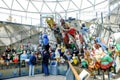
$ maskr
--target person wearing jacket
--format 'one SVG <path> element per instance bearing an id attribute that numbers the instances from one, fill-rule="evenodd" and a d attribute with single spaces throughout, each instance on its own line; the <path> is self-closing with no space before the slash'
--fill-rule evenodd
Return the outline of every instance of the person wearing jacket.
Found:
<path id="1" fill-rule="evenodd" d="M 32 51 L 29 61 L 29 76 L 34 76 L 34 69 L 36 62 L 36 58 L 34 53 Z"/>
<path id="2" fill-rule="evenodd" d="M 47 75 L 48 77 L 49 73 L 48 67 L 49 61 L 50 56 L 48 51 L 46 50 L 45 50 L 42 55 L 43 59 L 42 58 L 43 71 L 46 77 Z"/>

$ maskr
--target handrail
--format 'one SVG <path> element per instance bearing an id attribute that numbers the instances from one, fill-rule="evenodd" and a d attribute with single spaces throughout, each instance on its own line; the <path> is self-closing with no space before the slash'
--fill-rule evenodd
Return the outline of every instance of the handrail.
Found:
<path id="1" fill-rule="evenodd" d="M 75 69 L 70 62 L 69 60 L 68 63 L 76 79 L 77 80 L 81 80 L 78 74 Z"/>
<path id="2" fill-rule="evenodd" d="M 22 61 L 17 61 L 19 62 L 9 62 L 7 65 L 7 62 L 5 62 L 1 64 L 0 65 L 0 70 L 4 69 L 2 68 L 6 69 L 10 69 L 19 68 L 23 68 L 22 66 Z M 35 61 L 37 62 L 36 66 L 39 65 L 41 65 L 42 61 L 40 60 Z M 25 67 L 24 68 L 27 67 L 28 67 L 28 62 L 25 61 L 24 63 Z"/>

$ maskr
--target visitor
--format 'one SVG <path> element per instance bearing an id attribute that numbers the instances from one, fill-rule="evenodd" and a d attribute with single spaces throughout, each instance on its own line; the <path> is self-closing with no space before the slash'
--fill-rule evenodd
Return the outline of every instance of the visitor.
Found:
<path id="1" fill-rule="evenodd" d="M 42 55 L 43 59 L 42 62 L 44 75 L 47 76 L 49 75 L 48 64 L 49 64 L 49 60 L 50 56 L 48 51 L 46 50 L 45 49 Z"/>
<path id="2" fill-rule="evenodd" d="M 36 58 L 34 53 L 32 51 L 29 61 L 29 76 L 34 76 L 34 69 L 36 62 Z"/>

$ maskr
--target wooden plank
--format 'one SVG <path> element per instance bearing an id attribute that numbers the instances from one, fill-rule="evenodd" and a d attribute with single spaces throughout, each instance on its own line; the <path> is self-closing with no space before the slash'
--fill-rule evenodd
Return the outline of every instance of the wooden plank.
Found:
<path id="1" fill-rule="evenodd" d="M 69 61 L 68 62 L 70 67 L 76 79 L 77 80 L 81 80 L 79 77 L 79 76 L 75 69 Z"/>

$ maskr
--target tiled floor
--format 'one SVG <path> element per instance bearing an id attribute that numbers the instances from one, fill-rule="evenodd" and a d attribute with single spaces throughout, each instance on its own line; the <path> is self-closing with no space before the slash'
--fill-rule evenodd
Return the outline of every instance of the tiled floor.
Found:
<path id="1" fill-rule="evenodd" d="M 43 76 L 43 74 L 39 74 L 37 75 L 33 76 L 35 77 L 31 77 L 27 76 L 14 78 L 8 79 L 4 79 L 7 80 L 66 80 L 66 77 L 64 76 L 58 75 L 54 76 L 54 75 L 47 76 Z"/>

